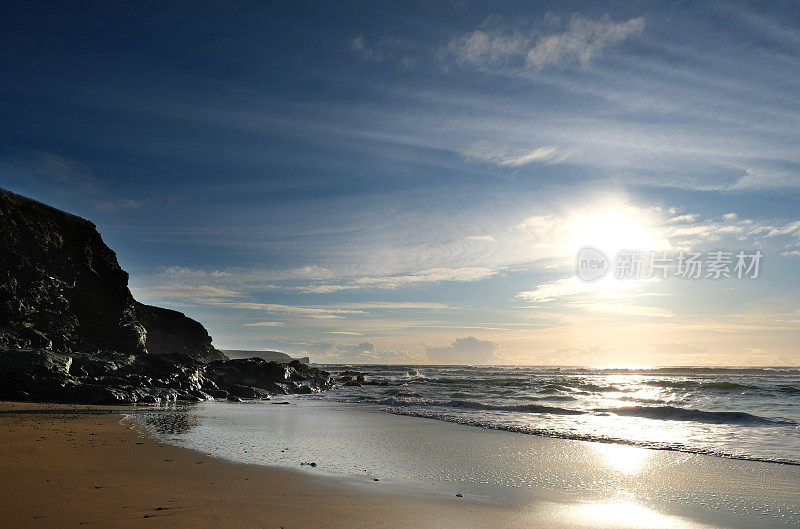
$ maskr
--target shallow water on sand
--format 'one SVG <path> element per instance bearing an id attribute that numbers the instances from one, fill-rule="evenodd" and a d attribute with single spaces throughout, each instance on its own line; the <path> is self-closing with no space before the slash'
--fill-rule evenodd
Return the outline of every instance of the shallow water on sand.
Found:
<path id="1" fill-rule="evenodd" d="M 181 410 L 155 410 L 131 415 L 160 439 L 237 462 L 277 466 L 329 475 L 347 476 L 356 486 L 397 487 L 433 494 L 463 494 L 466 500 L 490 501 L 520 507 L 545 499 L 572 505 L 565 515 L 604 519 L 611 527 L 623 527 L 625 519 L 645 517 L 653 522 L 641 526 L 664 527 L 689 527 L 687 519 L 739 527 L 800 527 L 800 466 L 737 460 L 686 453 L 645 449 L 617 444 L 547 438 L 385 413 L 377 406 L 336 403 L 305 397 L 294 397 L 266 402 L 239 404 L 207 402 Z"/>

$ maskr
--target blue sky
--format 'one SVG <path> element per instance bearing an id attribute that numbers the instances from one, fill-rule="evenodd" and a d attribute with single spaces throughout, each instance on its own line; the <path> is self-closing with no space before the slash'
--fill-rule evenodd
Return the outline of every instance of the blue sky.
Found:
<path id="1" fill-rule="evenodd" d="M 131 276 L 131 287 L 139 300 L 178 309 L 205 323 L 219 348 L 274 348 L 326 361 L 627 365 L 704 364 L 795 365 L 800 363 L 800 97 L 800 10 L 795 3 L 689 2 L 601 2 L 283 3 L 104 3 L 78 8 L 25 2 L 7 6 L 0 27 L 0 185 L 92 219 Z M 764 259 L 758 280 L 642 280 L 587 286 L 574 277 L 575 250 L 585 244 L 656 251 L 762 250 Z"/>

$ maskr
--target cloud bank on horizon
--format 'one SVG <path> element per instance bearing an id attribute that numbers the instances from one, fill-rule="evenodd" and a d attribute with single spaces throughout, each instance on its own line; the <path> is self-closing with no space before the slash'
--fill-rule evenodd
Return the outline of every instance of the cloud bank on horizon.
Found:
<path id="1" fill-rule="evenodd" d="M 790 3 L 600 4 L 589 2 L 414 4 L 383 5 L 288 3 L 247 9 L 235 3 L 187 12 L 170 5 L 10 10 L 2 25 L 0 104 L 0 185 L 92 219 L 119 256 L 138 299 L 178 309 L 205 323 L 221 349 L 281 349 L 322 362 L 352 362 L 649 365 L 659 364 L 792 365 L 800 364 L 800 121 L 798 63 L 800 8 Z M 667 252 L 761 251 L 765 258 L 757 280 L 656 278 L 586 283 L 575 277 L 575 253 L 582 246 Z"/>

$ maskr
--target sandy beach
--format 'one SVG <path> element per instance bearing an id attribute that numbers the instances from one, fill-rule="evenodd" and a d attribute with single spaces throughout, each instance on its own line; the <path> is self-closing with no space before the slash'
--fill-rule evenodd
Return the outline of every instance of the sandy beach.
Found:
<path id="1" fill-rule="evenodd" d="M 141 436 L 135 428 L 120 424 L 119 409 L 3 402 L 0 408 L 0 444 L 3 448 L 0 460 L 0 494 L 4 526 L 17 528 L 68 527 L 126 528 L 131 527 L 199 528 L 410 527 L 530 527 L 530 521 L 515 511 L 471 503 L 460 498 L 424 500 L 418 497 L 400 497 L 376 491 L 350 490 L 343 484 L 290 471 L 225 462 L 188 450 L 161 444 Z"/>
<path id="2" fill-rule="evenodd" d="M 710 461 L 711 466 L 702 469 L 693 458 L 667 472 L 660 486 L 649 474 L 642 477 L 674 497 L 674 512 L 658 511 L 631 501 L 603 500 L 589 489 L 561 495 L 540 489 L 510 489 L 507 497 L 478 493 L 479 487 L 468 488 L 464 497 L 456 497 L 453 486 L 401 483 L 364 476 L 359 478 L 233 462 L 151 439 L 134 423 L 123 418 L 132 408 L 3 403 L 0 409 L 0 464 L 4 525 L 17 528 L 62 527 L 188 527 L 192 528 L 390 527 L 794 527 L 798 521 L 791 512 L 768 517 L 754 512 L 715 516 L 687 507 L 685 483 L 698 482 L 694 490 L 715 490 L 717 502 L 736 502 L 749 495 L 791 504 L 797 493 L 793 488 L 800 469 L 791 466 L 693 456 Z M 469 435 L 497 435 L 510 440 L 509 449 L 518 450 L 516 443 L 530 442 L 544 450 L 566 446 L 565 455 L 579 446 L 595 444 L 497 432 L 421 419 L 393 416 L 376 412 L 373 416 L 421 424 L 419 439 L 424 440 L 426 426 L 450 441 L 461 437 L 465 443 L 477 441 Z M 323 412 L 339 421 L 345 416 L 322 410 L 287 410 L 289 406 L 271 406 L 286 418 L 290 412 L 317 421 Z M 662 470 L 676 454 L 649 450 Z M 569 465 L 557 468 L 544 459 L 542 472 L 565 472 Z M 599 461 L 589 474 L 608 477 Z M 674 476 L 691 472 L 696 467 L 695 476 L 685 475 L 679 487 Z M 280 415 L 275 415 L 276 428 L 280 429 Z"/>

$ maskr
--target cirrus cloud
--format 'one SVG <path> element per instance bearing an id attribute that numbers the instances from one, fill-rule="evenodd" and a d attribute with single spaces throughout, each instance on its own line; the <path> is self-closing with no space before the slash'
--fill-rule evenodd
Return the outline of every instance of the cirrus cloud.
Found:
<path id="1" fill-rule="evenodd" d="M 481 70 L 512 65 L 516 62 L 523 67 L 538 70 L 554 65 L 577 62 L 586 67 L 607 49 L 642 33 L 646 23 L 643 17 L 632 18 L 626 21 L 616 22 L 606 15 L 598 19 L 591 19 L 576 15 L 571 18 L 566 29 L 560 32 L 541 34 L 533 44 L 535 33 L 528 35 L 516 29 L 511 31 L 494 28 L 479 29 L 451 38 L 440 53 L 445 63 L 451 62 L 460 67 L 470 67 Z"/>
<path id="2" fill-rule="evenodd" d="M 614 22 L 607 16 L 594 20 L 576 16 L 570 22 L 568 29 L 561 33 L 544 36 L 538 40 L 536 44 L 527 54 L 526 63 L 529 67 L 541 69 L 547 66 L 570 61 L 578 61 L 585 67 L 606 48 L 624 41 L 631 37 L 641 34 L 645 26 L 645 21 L 643 17 L 633 18 L 624 22 Z"/>

